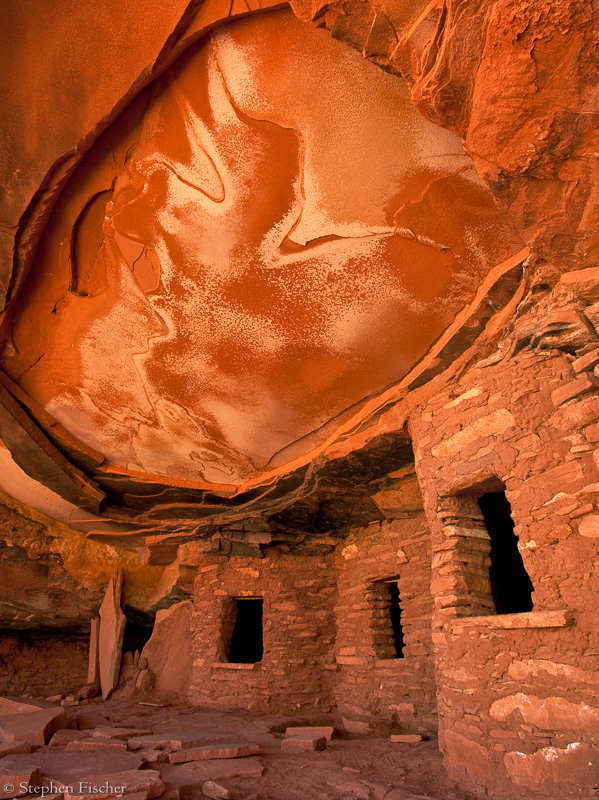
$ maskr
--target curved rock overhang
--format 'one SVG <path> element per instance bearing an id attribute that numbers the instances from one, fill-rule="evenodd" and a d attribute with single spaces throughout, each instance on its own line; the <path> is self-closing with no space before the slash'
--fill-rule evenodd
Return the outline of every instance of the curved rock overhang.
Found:
<path id="1" fill-rule="evenodd" d="M 178 542 L 226 528 L 255 534 L 247 539 L 260 542 L 260 537 L 300 537 L 342 528 L 350 521 L 359 523 L 377 518 L 377 510 L 369 498 L 389 473 L 411 461 L 411 449 L 404 425 L 414 398 L 434 389 L 431 380 L 444 371 L 457 371 L 471 360 L 493 351 L 524 292 L 523 267 L 530 254 L 514 236 L 507 251 L 510 257 L 486 270 L 486 277 L 481 274 L 478 290 L 462 296 L 462 310 L 425 353 L 388 388 L 354 400 L 346 414 L 323 430 L 314 445 L 286 463 L 261 468 L 235 485 L 162 476 L 107 463 L 105 456 L 76 437 L 19 385 L 19 370 L 2 380 L 2 437 L 25 475 L 48 488 L 69 504 L 88 511 L 83 515 L 67 510 L 73 526 L 87 531 L 91 537 L 133 549 L 148 548 L 166 559 Z M 434 85 L 445 91 L 447 83 L 433 78 L 451 56 L 452 42 L 442 38 L 453 24 L 459 41 L 461 18 L 434 2 L 410 25 L 404 38 L 396 32 L 394 47 L 384 15 L 373 16 L 367 4 L 357 3 L 341 15 L 335 6 L 318 9 L 294 8 L 299 16 L 331 29 L 334 35 L 361 50 L 363 55 L 392 72 L 402 72 L 413 85 L 413 96 L 430 113 Z M 83 154 L 92 152 L 93 144 L 139 95 L 225 16 L 207 4 L 188 11 L 156 62 L 77 150 L 54 164 L 22 219 L 17 235 L 16 255 L 10 284 L 7 326 L 12 324 L 23 284 L 35 260 L 39 242 L 64 187 L 71 179 Z M 458 132 L 469 146 L 468 127 L 462 118 L 449 122 L 436 105 L 437 119 Z M 558 245 L 554 231 L 550 243 L 541 224 L 528 239 L 538 248 Z M 412 55 L 416 31 L 427 44 L 417 60 Z M 488 161 L 473 154 L 477 166 L 489 180 Z M 469 100 L 459 108 L 468 108 L 471 121 L 477 104 Z M 342 490 L 347 501 L 335 505 L 335 494 Z M 480 20 L 486 37 L 489 17 Z M 361 46 L 359 31 L 370 30 Z M 513 217 L 515 204 L 508 204 Z"/>

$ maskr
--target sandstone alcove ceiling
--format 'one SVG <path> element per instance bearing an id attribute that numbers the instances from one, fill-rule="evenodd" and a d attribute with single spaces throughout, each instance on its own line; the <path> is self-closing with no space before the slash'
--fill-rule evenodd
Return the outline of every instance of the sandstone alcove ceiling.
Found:
<path id="1" fill-rule="evenodd" d="M 149 86 L 141 91 L 90 148 L 56 197 L 25 279 L 4 320 L 1 359 L 5 386 L 49 434 L 58 448 L 83 472 L 74 481 L 89 489 L 89 477 L 109 495 L 108 505 L 127 505 L 127 487 L 136 482 L 150 507 L 170 484 L 197 501 L 211 491 L 205 514 L 237 495 L 242 506 L 253 498 L 243 492 L 311 462 L 311 454 L 372 399 L 404 377 L 472 299 L 488 273 L 522 249 L 522 243 L 454 135 L 426 121 L 413 107 L 405 83 L 364 60 L 359 54 L 298 21 L 288 9 L 251 14 L 222 25 L 191 46 Z M 92 511 L 103 495 L 92 489 Z M 290 490 L 279 487 L 277 499 Z"/>

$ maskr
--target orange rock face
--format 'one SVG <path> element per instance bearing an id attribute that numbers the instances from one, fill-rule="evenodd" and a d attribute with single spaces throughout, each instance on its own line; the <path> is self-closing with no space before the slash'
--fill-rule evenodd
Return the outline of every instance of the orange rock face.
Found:
<path id="1" fill-rule="evenodd" d="M 396 0 L 375 5 L 357 0 L 292 0 L 292 5 L 299 18 L 329 30 L 335 38 L 348 43 L 369 59 L 408 81 L 414 103 L 427 118 L 458 134 L 475 163 L 476 168 L 534 252 L 560 270 L 595 264 L 599 250 L 597 203 L 597 63 L 598 17 L 591 4 L 568 0 L 496 0 L 480 4 L 458 0 Z"/>
<path id="2" fill-rule="evenodd" d="M 15 383 L 69 432 L 113 467 L 187 480 L 237 485 L 270 466 L 283 465 L 325 439 L 344 414 L 405 375 L 472 296 L 489 269 L 521 248 L 520 240 L 502 216 L 456 136 L 429 123 L 414 110 L 405 84 L 285 11 L 261 13 L 224 25 L 192 47 L 127 108 L 85 156 L 61 195 L 45 230 L 34 263 L 3 332 L 2 367 Z"/>

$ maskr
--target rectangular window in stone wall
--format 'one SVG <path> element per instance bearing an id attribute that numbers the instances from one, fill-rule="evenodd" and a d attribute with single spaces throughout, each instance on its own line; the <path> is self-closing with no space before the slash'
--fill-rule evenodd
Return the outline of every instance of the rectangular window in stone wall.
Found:
<path id="1" fill-rule="evenodd" d="M 404 645 L 399 590 L 397 580 L 383 580 L 372 583 L 373 593 L 372 630 L 374 647 L 377 659 L 395 659 L 404 657 Z"/>
<path id="2" fill-rule="evenodd" d="M 225 626 L 230 633 L 228 644 L 225 640 L 225 649 L 228 662 L 233 663 L 249 664 L 261 661 L 263 654 L 263 598 L 230 598 L 234 601 L 229 604 L 229 611 L 225 620 Z"/>
<path id="3" fill-rule="evenodd" d="M 497 614 L 519 613 L 533 611 L 532 593 L 534 588 L 524 566 L 522 557 L 517 545 L 518 540 L 514 532 L 514 524 L 511 513 L 511 508 L 504 491 L 486 493 L 477 500 L 491 541 L 490 558 L 491 562 L 489 572 L 491 591 Z"/>
<path id="4" fill-rule="evenodd" d="M 448 617 L 476 616 L 530 612 L 533 607 L 531 596 L 533 587 L 520 554 L 509 502 L 502 483 L 498 480 L 487 482 L 486 491 L 480 487 L 472 487 L 471 492 L 440 498 L 438 512 L 443 522 L 443 538 L 434 546 L 432 590 L 437 610 Z"/>

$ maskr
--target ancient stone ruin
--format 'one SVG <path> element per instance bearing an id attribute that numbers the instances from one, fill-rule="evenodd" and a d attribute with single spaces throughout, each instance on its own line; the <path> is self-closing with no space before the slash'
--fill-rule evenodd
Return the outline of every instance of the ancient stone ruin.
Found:
<path id="1" fill-rule="evenodd" d="M 93 0 L 86 4 L 8 0 L 3 8 L 0 260 L 0 798 L 47 796 L 181 800 L 205 797 L 265 800 L 412 800 L 416 798 L 594 798 L 599 796 L 599 9 L 589 0 L 407 0 L 307 2 Z"/>

